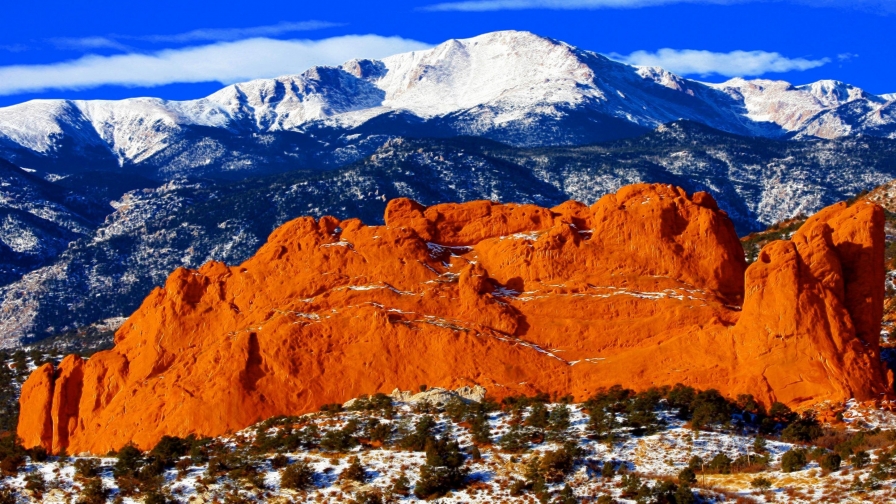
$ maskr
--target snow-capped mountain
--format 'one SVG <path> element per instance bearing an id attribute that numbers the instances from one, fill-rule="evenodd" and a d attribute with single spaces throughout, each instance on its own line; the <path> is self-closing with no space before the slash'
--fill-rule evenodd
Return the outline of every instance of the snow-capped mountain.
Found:
<path id="1" fill-rule="evenodd" d="M 658 182 L 711 191 L 742 233 L 819 208 L 896 178 L 896 95 L 875 95 L 841 82 L 823 81 L 799 87 L 780 81 L 735 79 L 718 85 L 692 81 L 656 67 L 632 67 L 564 43 L 523 32 L 497 32 L 466 40 L 452 40 L 429 50 L 311 69 L 302 74 L 231 85 L 199 100 L 178 101 L 144 98 L 116 101 L 39 100 L 0 109 L 0 161 L 0 196 L 0 347 L 55 334 L 114 317 L 127 316 L 172 269 L 217 260 L 235 264 L 250 256 L 277 225 L 301 215 L 354 217 L 378 223 L 387 199 L 406 195 L 425 203 L 486 199 L 554 205 L 570 198 L 590 202 L 631 182 Z"/>
<path id="2" fill-rule="evenodd" d="M 451 40 L 428 50 L 396 55 L 379 61 L 355 60 L 338 67 L 315 67 L 299 75 L 234 84 L 200 100 L 178 101 L 144 98 L 115 101 L 38 100 L 0 109 L 0 156 L 42 172 L 73 173 L 86 169 L 132 169 L 165 180 L 186 174 L 226 176 L 282 172 L 291 169 L 332 167 L 359 159 L 376 147 L 363 143 L 370 134 L 423 137 L 476 135 L 520 146 L 580 144 L 639 135 L 667 122 L 686 118 L 723 131 L 749 136 L 834 138 L 857 133 L 889 137 L 896 136 L 893 95 L 876 96 L 847 84 L 826 80 L 800 87 L 777 81 L 736 79 L 716 86 L 689 80 L 655 67 L 632 67 L 564 43 L 525 32 L 504 31 L 463 40 Z M 344 149 L 340 156 L 330 156 L 336 148 Z"/>
<path id="3" fill-rule="evenodd" d="M 854 86 L 839 81 L 825 80 L 802 86 L 794 86 L 786 82 L 760 79 L 750 80 L 736 78 L 721 84 L 713 84 L 714 88 L 724 91 L 745 105 L 749 119 L 759 122 L 772 122 L 800 137 L 836 138 L 862 132 L 872 134 L 875 126 L 887 126 L 887 131 L 875 136 L 895 136 L 896 128 L 892 115 L 892 95 L 876 96 Z"/>

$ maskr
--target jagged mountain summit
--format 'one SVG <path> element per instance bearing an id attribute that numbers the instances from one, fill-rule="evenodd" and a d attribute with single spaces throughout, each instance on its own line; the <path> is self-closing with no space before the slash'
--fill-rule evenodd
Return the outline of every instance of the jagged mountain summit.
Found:
<path id="1" fill-rule="evenodd" d="M 38 100 L 0 109 L 0 156 L 26 167 L 53 173 L 72 173 L 89 168 L 132 168 L 164 180 L 187 174 L 228 177 L 287 171 L 296 167 L 329 168 L 360 159 L 381 144 L 380 135 L 428 137 L 470 135 L 485 137 L 520 146 L 568 145 L 637 136 L 672 120 L 687 119 L 727 132 L 750 136 L 835 138 L 859 133 L 892 138 L 896 133 L 893 95 L 877 96 L 840 82 L 823 81 L 801 87 L 774 81 L 736 79 L 716 86 L 686 79 L 659 68 L 630 66 L 558 41 L 525 32 L 502 31 L 462 40 L 451 40 L 428 50 L 396 55 L 379 60 L 355 60 L 338 67 L 316 67 L 298 75 L 233 84 L 203 99 L 179 102 L 148 98 L 108 101 Z"/>
<path id="2" fill-rule="evenodd" d="M 367 226 L 357 219 L 299 217 L 279 227 L 253 257 L 237 266 L 211 261 L 197 270 L 176 269 L 116 333 L 115 347 L 84 360 L 75 355 L 37 369 L 23 385 L 18 433 L 27 447 L 40 446 L 52 451 L 105 453 L 131 443 L 148 450 L 166 435 L 214 436 L 236 431 L 271 416 L 300 414 L 371 391 L 405 390 L 422 383 L 443 388 L 482 385 L 497 398 L 540 392 L 583 400 L 601 388 L 620 383 L 637 390 L 680 383 L 733 397 L 748 393 L 767 406 L 778 400 L 792 406 L 891 397 L 893 374 L 881 366 L 879 342 L 884 292 L 885 211 L 874 203 L 835 204 L 814 215 L 790 239 L 768 243 L 749 267 L 731 221 L 707 192 L 690 193 L 670 185 L 638 184 L 604 196 L 590 206 L 570 200 L 552 208 L 481 201 L 425 207 L 407 198 L 391 200 L 385 211 L 385 226 Z"/>

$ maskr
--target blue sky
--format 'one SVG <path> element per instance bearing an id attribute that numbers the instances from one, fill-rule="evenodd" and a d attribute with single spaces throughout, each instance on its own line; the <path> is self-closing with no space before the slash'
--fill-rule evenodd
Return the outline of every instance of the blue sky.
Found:
<path id="1" fill-rule="evenodd" d="M 36 98 L 121 98 L 144 95 L 183 100 L 207 95 L 226 83 L 300 72 L 313 64 L 334 64 L 355 57 L 378 57 L 496 30 L 527 30 L 634 63 L 657 64 L 687 76 L 709 81 L 721 81 L 740 74 L 787 80 L 798 84 L 823 79 L 837 79 L 857 85 L 873 93 L 896 93 L 896 0 L 563 0 L 305 1 L 157 1 L 147 2 L 47 0 L 40 2 L 11 2 L 4 6 L 0 28 L 0 107 Z"/>

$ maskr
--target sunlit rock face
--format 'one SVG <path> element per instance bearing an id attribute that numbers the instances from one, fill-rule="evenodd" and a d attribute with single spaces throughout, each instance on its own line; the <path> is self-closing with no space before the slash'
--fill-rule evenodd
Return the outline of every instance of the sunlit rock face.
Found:
<path id="1" fill-rule="evenodd" d="M 27 446 L 41 445 L 54 451 L 103 453 L 131 442 L 150 449 L 164 435 L 222 435 L 275 415 L 299 414 L 367 393 L 412 389 L 421 384 L 449 388 L 479 384 L 497 398 L 511 394 L 542 392 L 574 395 L 578 401 L 614 383 L 637 389 L 680 383 L 733 395 L 748 393 L 767 404 L 777 400 L 799 408 L 827 400 L 874 399 L 889 391 L 877 345 L 884 289 L 884 218 L 882 208 L 870 203 L 830 206 L 809 220 L 791 240 L 770 243 L 749 268 L 732 223 L 711 196 L 666 185 L 632 185 L 589 205 L 571 201 L 553 208 L 482 201 L 425 207 L 405 198 L 388 203 L 384 226 L 368 226 L 357 220 L 297 218 L 276 229 L 254 257 L 235 267 L 213 261 L 196 270 L 177 269 L 117 331 L 115 347 L 86 360 L 69 355 L 56 370 L 49 365 L 37 369 L 23 387 L 19 433 Z"/>

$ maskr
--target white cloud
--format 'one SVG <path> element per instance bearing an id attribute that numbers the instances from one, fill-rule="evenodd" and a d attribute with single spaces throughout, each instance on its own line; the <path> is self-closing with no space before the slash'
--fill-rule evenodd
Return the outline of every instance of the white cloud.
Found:
<path id="1" fill-rule="evenodd" d="M 814 59 L 796 58 L 788 58 L 776 52 L 756 51 L 735 51 L 723 53 L 700 50 L 679 50 L 664 48 L 655 52 L 639 51 L 626 55 L 611 53 L 607 57 L 629 64 L 639 66 L 657 66 L 678 74 L 707 76 L 716 74 L 729 77 L 742 76 L 756 76 L 768 73 L 795 71 L 802 71 L 822 66 L 830 62 L 829 58 Z"/>
<path id="2" fill-rule="evenodd" d="M 93 37 L 71 38 L 63 37 L 48 39 L 52 44 L 61 49 L 81 50 L 112 49 L 122 51 L 126 51 L 131 50 L 131 48 L 109 37 L 91 36 Z"/>
<path id="3" fill-rule="evenodd" d="M 726 5 L 776 0 L 458 0 L 438 3 L 421 8 L 430 11 L 460 11 L 473 12 L 536 9 L 569 10 L 601 9 L 614 8 L 620 9 L 631 8 L 638 8 L 686 3 L 693 4 L 707 4 Z M 815 7 L 833 7 L 852 8 L 881 13 L 889 13 L 896 12 L 896 0 L 777 0 L 805 5 Z"/>
<path id="4" fill-rule="evenodd" d="M 21 52 L 25 51 L 29 49 L 29 47 L 23 44 L 11 44 L 9 45 L 0 45 L 0 50 L 11 52 Z"/>
<path id="5" fill-rule="evenodd" d="M 133 35 L 116 35 L 80 37 L 60 37 L 47 40 L 58 48 L 64 49 L 88 51 L 98 49 L 110 49 L 126 52 L 132 52 L 136 49 L 121 42 L 121 40 L 144 41 L 142 42 L 182 44 L 203 41 L 232 41 L 251 38 L 270 37 L 303 31 L 308 31 L 343 26 L 345 24 L 322 21 L 312 20 L 297 22 L 283 22 L 272 25 L 238 28 L 210 28 L 198 29 L 176 34 L 161 34 L 137 36 Z"/>
<path id="6" fill-rule="evenodd" d="M 271 37 L 291 33 L 344 26 L 344 23 L 337 23 L 312 20 L 297 22 L 283 22 L 273 25 L 242 28 L 208 29 L 198 29 L 178 34 L 118 37 L 151 42 L 172 43 L 184 43 L 200 41 L 229 41 L 260 37 Z"/>
<path id="7" fill-rule="evenodd" d="M 350 35 L 318 40 L 281 40 L 258 38 L 165 50 L 147 54 L 124 54 L 108 56 L 89 55 L 72 61 L 39 65 L 20 65 L 0 67 L 0 96 L 57 89 L 84 89 L 107 85 L 134 86 L 156 86 L 174 83 L 188 83 L 218 81 L 225 84 L 258 78 L 266 78 L 299 73 L 315 65 L 337 65 L 354 58 L 379 58 L 398 53 L 429 48 L 428 44 L 398 37 L 385 37 L 374 35 Z"/>
<path id="8" fill-rule="evenodd" d="M 439 3 L 425 7 L 424 10 L 435 11 L 465 11 L 469 12 L 538 9 L 569 10 L 599 9 L 612 8 L 638 8 L 680 3 L 725 4 L 741 3 L 748 0 L 464 0 Z"/>

